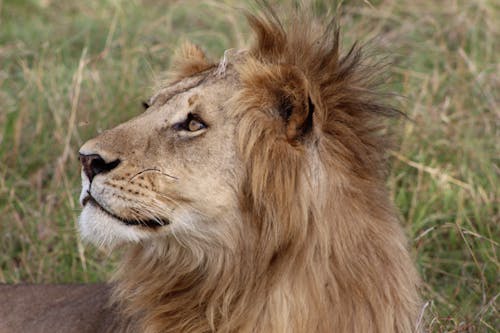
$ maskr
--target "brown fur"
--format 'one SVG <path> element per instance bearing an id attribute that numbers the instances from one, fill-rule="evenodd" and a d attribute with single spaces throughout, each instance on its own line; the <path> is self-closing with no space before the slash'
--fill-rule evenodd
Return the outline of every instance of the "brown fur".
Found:
<path id="1" fill-rule="evenodd" d="M 118 314 L 109 304 L 110 285 L 98 284 L 34 285 L 25 284 L 15 285 L 6 285 L 0 284 L 0 333 L 85 333 L 108 332 L 121 332 L 132 324 L 122 320 Z"/>
<path id="2" fill-rule="evenodd" d="M 393 109 L 385 105 L 376 90 L 378 68 L 364 62 L 360 48 L 354 45 L 343 57 L 339 50 L 339 32 L 333 25 L 322 25 L 305 15 L 289 18 L 293 23 L 286 32 L 271 11 L 259 16 L 248 16 L 257 40 L 246 58 L 235 66 L 242 86 L 233 102 L 232 117 L 238 119 L 235 138 L 245 170 L 239 198 L 241 221 L 235 222 L 227 239 L 190 245 L 191 249 L 173 241 L 159 252 L 143 245 L 136 245 L 127 254 L 116 277 L 117 285 L 114 296 L 127 315 L 140 321 L 146 332 L 409 332 L 415 330 L 419 301 L 416 290 L 419 279 L 406 248 L 406 242 L 384 184 L 384 159 L 386 140 L 380 135 L 381 115 L 396 114 Z M 305 134 L 302 126 L 312 111 L 313 130 Z M 180 76 L 191 76 L 198 63 L 197 59 L 192 66 L 184 64 L 185 72 Z M 313 102 L 314 112 L 307 104 L 308 98 Z"/>
<path id="3" fill-rule="evenodd" d="M 206 56 L 199 46 L 198 46 L 186 41 L 181 46 L 174 55 L 172 62 L 171 69 L 168 74 L 168 79 L 172 81 L 176 81 L 186 77 L 188 77 L 208 69 L 214 66 L 214 64 L 208 60 Z"/>

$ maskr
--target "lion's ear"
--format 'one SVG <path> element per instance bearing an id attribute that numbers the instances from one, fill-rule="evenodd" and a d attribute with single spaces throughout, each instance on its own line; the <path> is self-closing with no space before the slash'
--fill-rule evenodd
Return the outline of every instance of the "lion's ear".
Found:
<path id="1" fill-rule="evenodd" d="M 205 54 L 200 47 L 196 45 L 186 41 L 181 46 L 175 53 L 173 57 L 170 72 L 171 78 L 175 80 L 181 79 L 203 71 L 213 66 L 213 63 L 208 60 Z"/>
<path id="2" fill-rule="evenodd" d="M 315 108 L 313 101 L 310 94 L 310 88 L 303 74 L 295 69 L 286 69 L 281 68 L 281 73 L 283 77 L 282 85 L 275 91 L 277 104 L 277 110 L 285 125 L 287 139 L 292 142 L 305 136 L 310 133 L 313 127 L 313 115 Z"/>
<path id="3" fill-rule="evenodd" d="M 244 109 L 259 109 L 265 114 L 267 120 L 272 120 L 268 125 L 273 128 L 272 133 L 285 136 L 290 143 L 297 143 L 311 132 L 313 128 L 315 105 L 311 87 L 307 78 L 301 69 L 296 66 L 288 64 L 270 64 L 261 62 L 254 58 L 250 58 L 241 64 L 236 65 L 243 87 L 240 102 Z"/>
<path id="4" fill-rule="evenodd" d="M 278 108 L 279 113 L 285 123 L 286 129 L 286 136 L 289 141 L 294 141 L 303 137 L 310 133 L 313 127 L 313 115 L 315 107 L 310 96 L 305 96 L 299 100 L 288 97 L 284 97 L 281 104 Z"/>

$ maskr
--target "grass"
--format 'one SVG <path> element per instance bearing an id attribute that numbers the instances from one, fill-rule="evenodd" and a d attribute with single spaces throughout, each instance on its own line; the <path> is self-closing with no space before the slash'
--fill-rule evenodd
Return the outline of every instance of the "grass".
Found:
<path id="1" fill-rule="evenodd" d="M 246 45 L 249 33 L 238 11 L 228 9 L 219 1 L 190 2 L 145 0 L 125 1 L 104 1 L 0 0 L 0 282 L 32 282 L 43 283 L 105 280 L 112 268 L 116 255 L 105 255 L 81 244 L 75 232 L 75 222 L 78 215 L 79 171 L 76 151 L 81 144 L 96 133 L 139 113 L 141 101 L 151 94 L 150 88 L 154 75 L 167 68 L 171 54 L 182 39 L 189 39 L 200 44 L 213 56 L 219 57 L 224 49 Z M 428 302 L 425 312 L 427 329 L 432 332 L 500 332 L 499 298 L 500 292 L 499 132 L 500 6 L 493 0 L 399 1 L 395 0 L 343 1 L 338 8 L 346 43 L 357 39 L 372 40 L 382 54 L 388 54 L 394 61 L 389 88 L 403 96 L 398 103 L 412 120 L 391 124 L 398 133 L 398 148 L 392 152 L 392 168 L 388 184 L 402 215 L 424 283 L 421 294 Z M 330 2 L 317 0 L 317 10 L 325 10 Z M 236 5 L 240 2 L 225 0 L 225 4 Z"/>

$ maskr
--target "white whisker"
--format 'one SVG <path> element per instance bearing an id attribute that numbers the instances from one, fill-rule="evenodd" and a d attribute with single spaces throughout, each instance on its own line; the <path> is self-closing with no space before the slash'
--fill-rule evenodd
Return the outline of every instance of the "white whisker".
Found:
<path id="1" fill-rule="evenodd" d="M 172 179 L 177 180 L 178 180 L 178 178 L 160 170 L 156 168 L 147 168 L 138 172 L 131 177 L 128 181 L 129 182 L 130 182 L 135 178 L 140 175 L 149 172 L 155 172 Z"/>

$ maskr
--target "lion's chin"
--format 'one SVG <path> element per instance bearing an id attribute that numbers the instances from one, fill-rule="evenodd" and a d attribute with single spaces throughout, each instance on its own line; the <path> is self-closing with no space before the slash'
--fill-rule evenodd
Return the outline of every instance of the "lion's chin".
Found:
<path id="1" fill-rule="evenodd" d="M 111 216 L 94 205 L 86 204 L 82 211 L 78 221 L 80 234 L 83 240 L 91 243 L 101 248 L 112 248 L 127 243 L 137 243 L 152 236 L 152 230 L 133 225 L 126 225 L 121 221 Z"/>

